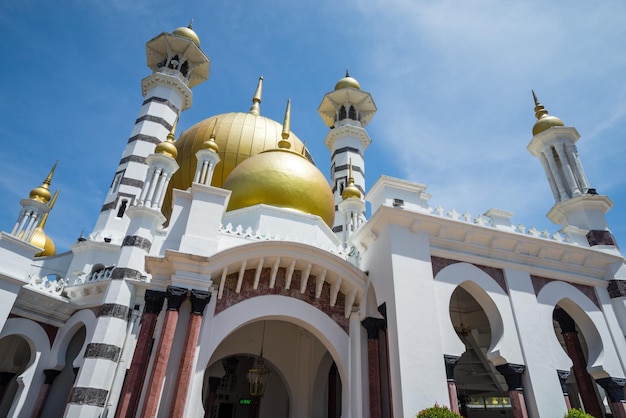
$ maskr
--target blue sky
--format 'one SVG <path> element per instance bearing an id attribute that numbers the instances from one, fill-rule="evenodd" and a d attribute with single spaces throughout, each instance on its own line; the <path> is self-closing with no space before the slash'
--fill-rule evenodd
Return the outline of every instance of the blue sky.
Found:
<path id="1" fill-rule="evenodd" d="M 541 165 L 527 150 L 534 120 L 531 88 L 550 112 L 580 132 L 579 153 L 591 185 L 616 203 L 609 215 L 610 225 L 622 247 L 626 244 L 626 53 L 624 49 L 626 2 L 616 0 L 597 3 L 557 1 L 435 1 L 393 0 L 296 2 L 287 0 L 220 0 L 196 2 L 68 0 L 60 4 L 41 0 L 5 0 L 0 8 L 0 36 L 6 49 L 0 72 L 0 134 L 2 138 L 0 189 L 0 230 L 10 231 L 20 210 L 19 201 L 44 179 L 56 159 L 60 162 L 51 187 L 61 193 L 45 229 L 63 252 L 82 233 L 91 232 L 142 102 L 140 80 L 151 72 L 145 64 L 145 42 L 158 34 L 186 25 L 192 17 L 205 53 L 211 58 L 210 80 L 194 89 L 193 107 L 182 114 L 178 132 L 213 114 L 248 110 L 259 74 L 265 76 L 262 114 L 281 122 L 287 98 L 292 99 L 292 130 L 306 142 L 323 174 L 329 173 L 329 154 L 323 143 L 327 129 L 316 112 L 324 94 L 332 89 L 347 67 L 365 90 L 371 92 L 379 110 L 367 129 L 373 141 L 366 154 L 367 186 L 371 186 L 382 173 L 428 185 L 432 205 L 478 215 L 493 207 L 514 212 L 513 222 L 556 232 L 559 228 L 544 217 L 554 202 Z"/>

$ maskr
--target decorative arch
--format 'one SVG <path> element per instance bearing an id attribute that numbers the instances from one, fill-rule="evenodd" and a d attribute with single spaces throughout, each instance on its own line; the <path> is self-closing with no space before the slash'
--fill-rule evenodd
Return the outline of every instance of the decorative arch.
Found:
<path id="1" fill-rule="evenodd" d="M 217 314 L 212 320 L 204 322 L 200 337 L 197 370 L 206 370 L 218 346 L 230 335 L 235 331 L 251 323 L 266 320 L 275 320 L 287 322 L 302 327 L 320 341 L 335 362 L 345 389 L 343 394 L 348 394 L 349 370 L 349 336 L 339 325 L 323 312 L 308 303 L 290 297 L 275 295 L 265 295 L 244 300 Z M 192 408 L 202 408 L 200 396 L 203 380 L 203 373 L 198 373 L 194 378 L 193 388 L 194 398 Z M 347 397 L 342 402 L 347 405 Z"/>
<path id="2" fill-rule="evenodd" d="M 69 343 L 75 334 L 81 326 L 85 326 L 86 332 L 85 341 L 81 350 L 78 354 L 73 363 L 73 367 L 80 367 L 84 359 L 84 352 L 89 341 L 91 341 L 95 327 L 96 317 L 93 311 L 89 309 L 84 309 L 75 313 L 65 324 L 59 331 L 51 349 L 49 359 L 46 365 L 46 369 L 50 369 L 61 370 L 65 365 L 65 354 Z"/>
<path id="3" fill-rule="evenodd" d="M 507 363 L 522 364 L 524 363 L 508 296 L 504 289 L 495 280 L 482 270 L 471 264 L 461 262 L 446 266 L 435 276 L 438 313 L 442 338 L 442 343 L 445 354 L 460 356 L 465 350 L 465 346 L 456 333 L 450 320 L 449 309 L 452 295 L 455 289 L 459 286 L 468 292 L 481 306 L 489 321 L 491 329 L 491 343 L 486 357 L 495 365 L 499 365 Z"/>
<path id="4" fill-rule="evenodd" d="M 8 415 L 11 416 L 29 416 L 36 403 L 40 388 L 44 382 L 44 366 L 43 359 L 47 358 L 50 352 L 50 343 L 47 335 L 43 328 L 34 321 L 22 318 L 10 318 L 6 322 L 4 327 L 0 333 L 0 339 L 12 335 L 17 335 L 23 337 L 30 346 L 31 354 L 29 365 L 26 369 L 17 379 L 19 387 Z"/>
<path id="5" fill-rule="evenodd" d="M 602 312 L 591 299 L 575 287 L 568 283 L 560 281 L 554 281 L 545 285 L 539 292 L 537 296 L 538 302 L 552 307 L 551 313 L 557 305 L 564 309 L 575 321 L 587 342 L 588 352 L 588 372 L 595 379 L 610 377 L 624 377 L 624 372 L 616 352 Z M 563 350 L 555 335 L 552 345 L 563 353 Z M 552 318 L 544 318 L 544 320 L 552 320 Z"/>

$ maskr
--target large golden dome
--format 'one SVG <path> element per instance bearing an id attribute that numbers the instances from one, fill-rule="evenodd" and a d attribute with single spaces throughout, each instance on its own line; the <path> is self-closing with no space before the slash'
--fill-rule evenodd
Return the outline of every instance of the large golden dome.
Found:
<path id="1" fill-rule="evenodd" d="M 190 187 L 194 179 L 197 163 L 196 152 L 203 147 L 203 143 L 210 140 L 212 134 L 219 150 L 220 162 L 216 165 L 211 185 L 220 188 L 234 168 L 250 157 L 266 150 L 275 149 L 281 139 L 282 124 L 260 115 L 259 105 L 261 78 L 250 112 L 232 112 L 210 117 L 196 124 L 184 132 L 175 143 L 178 153 L 176 160 L 180 167 L 172 177 L 163 206 L 163 214 L 169 218 L 171 211 L 172 188 L 185 190 Z M 300 139 L 291 132 L 289 137 L 292 145 L 292 149 L 300 153 L 304 148 L 304 155 L 312 163 L 310 154 Z"/>
<path id="2" fill-rule="evenodd" d="M 232 192 L 227 210 L 229 211 L 261 204 L 294 209 L 302 212 L 320 216 L 328 226 L 332 227 L 335 215 L 333 194 L 325 177 L 312 163 L 298 153 L 285 148 L 278 148 L 263 152 L 245 161 L 234 169 L 222 186 Z"/>

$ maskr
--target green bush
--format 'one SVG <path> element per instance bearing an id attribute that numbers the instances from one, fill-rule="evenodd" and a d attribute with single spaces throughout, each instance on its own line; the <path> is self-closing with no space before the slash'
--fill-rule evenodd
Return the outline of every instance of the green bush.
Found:
<path id="1" fill-rule="evenodd" d="M 565 418 L 593 418 L 593 416 L 586 413 L 579 409 L 574 408 L 569 411 L 568 412 L 564 417 Z"/>
<path id="2" fill-rule="evenodd" d="M 436 403 L 435 406 L 430 408 L 424 409 L 418 413 L 417 417 L 430 418 L 458 418 L 462 416 L 453 412 L 445 406 L 440 406 Z"/>

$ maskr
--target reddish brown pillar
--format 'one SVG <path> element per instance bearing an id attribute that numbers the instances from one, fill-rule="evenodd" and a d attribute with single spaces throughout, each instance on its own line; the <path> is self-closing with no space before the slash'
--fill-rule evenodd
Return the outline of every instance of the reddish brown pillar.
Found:
<path id="1" fill-rule="evenodd" d="M 612 411 L 615 418 L 626 418 L 626 401 L 624 395 L 624 387 L 626 384 L 626 379 L 620 378 L 609 377 L 607 378 L 597 379 L 596 381 L 605 391 L 610 402 Z"/>
<path id="2" fill-rule="evenodd" d="M 562 390 L 564 398 L 568 411 L 572 409 L 566 384 L 566 382 L 569 377 L 571 373 L 569 370 L 557 370 L 557 375 L 558 375 Z"/>
<path id="3" fill-rule="evenodd" d="M 446 372 L 447 381 L 450 406 L 451 411 L 460 414 L 460 409 L 458 400 L 458 396 L 456 384 L 454 377 L 454 370 L 460 358 L 459 356 L 444 355 L 444 361 Z"/>
<path id="4" fill-rule="evenodd" d="M 504 377 L 508 386 L 508 392 L 511 403 L 514 418 L 528 418 L 523 391 L 522 377 L 526 366 L 508 363 L 495 367 Z"/>
<path id="5" fill-rule="evenodd" d="M 381 380 L 380 375 L 380 367 L 379 338 L 380 332 L 384 327 L 385 321 L 381 318 L 366 317 L 361 323 L 367 331 L 368 341 L 368 373 L 369 395 L 370 418 L 382 418 Z"/>
<path id="6" fill-rule="evenodd" d="M 45 381 L 40 391 L 35 408 L 31 416 L 34 418 L 39 418 L 41 415 L 52 386 L 54 379 L 62 372 L 60 370 L 47 369 L 43 371 L 45 376 Z"/>
<path id="7" fill-rule="evenodd" d="M 180 306 L 186 298 L 187 294 L 187 289 L 169 286 L 166 293 L 167 303 L 167 308 L 161 333 L 146 394 L 143 405 L 142 417 L 151 418 L 155 417 L 157 412 L 162 388 L 176 328 Z"/>
<path id="8" fill-rule="evenodd" d="M 190 298 L 191 304 L 191 310 L 185 343 L 180 363 L 173 402 L 170 411 L 170 417 L 175 418 L 179 418 L 183 416 L 195 357 L 204 309 L 210 300 L 211 293 L 207 291 L 197 290 L 191 290 L 191 294 Z"/>
<path id="9" fill-rule="evenodd" d="M 561 329 L 567 352 L 573 363 L 572 367 L 582 401 L 584 406 L 585 412 L 596 417 L 602 417 L 603 415 L 595 390 L 593 381 L 587 371 L 587 365 L 574 321 L 562 308 L 556 308 L 552 317 L 559 323 Z"/>
<path id="10" fill-rule="evenodd" d="M 141 326 L 130 367 L 125 378 L 115 418 L 134 417 L 136 414 L 149 360 L 150 353 L 152 346 L 152 341 L 159 313 L 161 312 L 165 298 L 165 292 L 151 290 L 147 290 L 144 297 L 145 303 L 141 321 Z"/>

